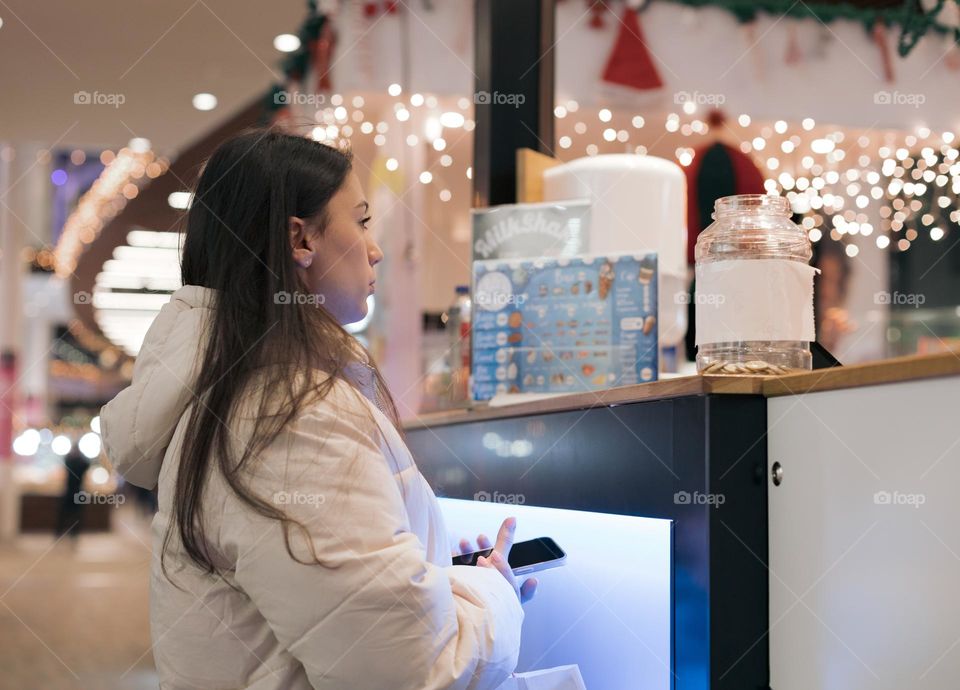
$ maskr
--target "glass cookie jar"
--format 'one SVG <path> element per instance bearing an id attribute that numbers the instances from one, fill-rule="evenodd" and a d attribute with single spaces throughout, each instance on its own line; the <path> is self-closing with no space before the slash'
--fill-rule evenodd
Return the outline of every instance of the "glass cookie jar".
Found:
<path id="1" fill-rule="evenodd" d="M 715 203 L 712 224 L 701 233 L 696 244 L 696 285 L 695 296 L 696 314 L 697 368 L 701 374 L 776 375 L 811 369 L 812 362 L 809 344 L 814 338 L 813 299 L 813 277 L 816 270 L 809 266 L 812 248 L 806 232 L 790 220 L 791 209 L 787 198 L 768 195 L 738 195 L 720 198 Z"/>

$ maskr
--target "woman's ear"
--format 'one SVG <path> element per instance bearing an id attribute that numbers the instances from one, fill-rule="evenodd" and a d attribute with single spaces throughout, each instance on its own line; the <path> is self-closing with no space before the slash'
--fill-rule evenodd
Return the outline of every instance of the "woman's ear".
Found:
<path id="1" fill-rule="evenodd" d="M 288 222 L 288 226 L 289 236 L 293 259 L 297 265 L 304 269 L 309 267 L 312 263 L 315 253 L 308 243 L 306 223 L 303 219 L 291 216 Z"/>

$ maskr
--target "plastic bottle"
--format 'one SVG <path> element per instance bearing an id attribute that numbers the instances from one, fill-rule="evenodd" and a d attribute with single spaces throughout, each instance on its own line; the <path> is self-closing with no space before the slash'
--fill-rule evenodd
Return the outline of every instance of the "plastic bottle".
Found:
<path id="1" fill-rule="evenodd" d="M 471 358 L 470 327 L 471 323 L 471 311 L 472 305 L 469 286 L 459 284 L 455 289 L 456 298 L 448 311 L 448 319 L 446 328 L 450 335 L 450 367 L 452 376 L 451 397 L 453 402 L 464 402 L 470 400 L 469 385 Z"/>

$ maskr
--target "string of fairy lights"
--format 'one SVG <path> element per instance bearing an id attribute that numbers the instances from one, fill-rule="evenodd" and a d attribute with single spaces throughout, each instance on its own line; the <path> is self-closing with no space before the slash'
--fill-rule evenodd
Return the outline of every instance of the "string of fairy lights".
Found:
<path id="1" fill-rule="evenodd" d="M 405 96 L 399 83 L 388 86 L 387 96 L 394 101 L 383 106 L 380 94 L 371 96 L 332 94 L 312 116 L 316 124 L 309 127 L 308 135 L 315 140 L 339 146 L 350 146 L 351 138 L 369 136 L 376 147 L 387 148 L 388 136 L 401 131 L 405 145 L 412 148 L 426 144 L 433 153 L 440 170 L 454 168 L 454 158 L 449 148 L 451 132 L 472 132 L 476 123 L 470 116 L 474 104 L 467 97 L 443 97 L 415 92 Z M 449 202 L 453 197 L 452 191 L 443 184 L 444 175 L 426 169 L 416 172 L 418 183 L 437 186 L 437 198 L 442 202 Z M 387 173 L 397 173 L 400 168 L 400 159 L 392 156 L 385 159 L 384 168 Z M 293 120 L 300 121 L 309 114 L 302 107 Z M 472 168 L 468 165 L 463 173 L 469 180 L 472 175 Z M 399 126 L 409 122 L 418 127 Z M 436 169 L 436 165 L 428 164 L 427 168 Z M 373 117 L 375 111 L 381 116 Z"/>
<path id="2" fill-rule="evenodd" d="M 669 156 L 683 167 L 694 165 L 699 148 L 719 137 L 754 159 L 765 175 L 766 192 L 786 196 L 812 241 L 841 241 L 848 256 L 856 256 L 866 240 L 880 248 L 906 252 L 923 232 L 930 241 L 940 241 L 960 226 L 960 162 L 953 132 L 934 133 L 923 126 L 911 131 L 863 131 L 818 125 L 811 117 L 797 122 L 755 122 L 745 113 L 731 121 L 697 113 L 696 103 L 684 102 L 679 112 L 638 114 L 622 108 L 583 106 L 573 99 L 555 104 L 557 156 L 566 159 L 616 152 Z M 400 190 L 406 180 L 429 187 L 441 203 L 453 202 L 456 177 L 461 188 L 472 175 L 469 147 L 453 146 L 475 128 L 471 98 L 406 92 L 393 83 L 384 94 L 295 94 L 285 126 L 326 144 L 372 150 L 375 160 L 367 162 L 378 175 L 394 176 Z M 71 216 L 55 251 L 57 272 L 64 274 L 72 271 L 82 250 L 147 180 L 165 172 L 168 163 L 144 146 L 131 145 L 114 154 L 105 151 L 107 168 Z M 122 340 L 128 352 L 137 350 L 151 310 L 159 309 L 163 294 L 129 297 L 155 300 L 136 304 L 144 324 L 119 323 L 108 336 L 115 343 Z M 116 275 L 99 275 L 93 306 L 101 317 L 109 311 L 107 283 L 134 279 L 122 271 L 146 272 L 145 267 L 124 266 L 119 248 L 113 260 Z M 404 170 L 403 147 L 428 147 L 427 158 L 417 157 L 417 170 Z M 170 195 L 169 204 L 179 209 L 190 206 L 189 190 Z M 127 254 L 166 248 L 149 246 L 122 248 Z M 467 212 L 469 194 L 456 201 Z M 117 312 L 130 305 L 112 305 Z"/>
<path id="3" fill-rule="evenodd" d="M 933 241 L 941 241 L 958 223 L 957 197 L 960 192 L 960 165 L 953 132 L 935 134 L 925 127 L 918 127 L 914 133 L 891 132 L 851 135 L 839 129 L 820 135 L 788 134 L 787 122 L 777 121 L 771 133 L 766 126 L 759 137 L 741 144 L 744 153 L 770 148 L 773 153 L 764 161 L 768 177 L 765 184 L 768 192 L 782 194 L 789 199 L 794 212 L 803 216 L 801 223 L 815 242 L 828 235 L 834 241 L 846 240 L 846 254 L 856 256 L 860 248 L 851 238 L 874 236 L 873 240 L 880 249 L 890 246 L 905 252 L 923 232 Z M 813 120 L 802 122 L 803 132 L 814 129 Z"/>
<path id="4" fill-rule="evenodd" d="M 170 162 L 154 153 L 147 139 L 136 138 L 117 152 L 106 150 L 100 154 L 100 159 L 105 167 L 91 187 L 80 199 L 66 221 L 58 241 L 53 251 L 53 268 L 58 276 L 67 277 L 75 271 L 78 260 L 87 247 L 95 240 L 107 223 L 119 214 L 129 201 L 137 197 L 142 186 L 166 172 Z M 70 156 L 82 162 L 83 151 L 75 151 Z"/>
<path id="5" fill-rule="evenodd" d="M 711 129 L 724 128 L 743 153 L 752 156 L 764 175 L 767 193 L 785 195 L 813 243 L 826 238 L 844 243 L 847 255 L 856 257 L 863 241 L 873 241 L 878 248 L 905 251 L 923 234 L 933 241 L 941 241 L 960 226 L 960 164 L 956 136 L 951 132 L 936 133 L 921 125 L 913 130 L 867 130 L 819 125 L 810 117 L 797 121 L 756 122 L 746 113 L 712 127 L 693 101 L 682 102 L 679 112 L 638 114 L 619 108 L 585 106 L 570 98 L 555 105 L 557 155 L 565 159 L 614 152 L 668 155 L 683 167 L 693 165 L 698 147 L 712 140 Z M 316 111 L 311 137 L 329 143 L 358 136 L 371 136 L 375 146 L 384 148 L 399 123 L 420 124 L 420 135 L 403 127 L 404 143 L 412 147 L 427 143 L 439 155 L 441 168 L 460 168 L 447 148 L 446 129 L 473 130 L 472 103 L 468 98 L 445 98 L 419 93 L 405 94 L 397 83 L 387 89 L 386 117 L 375 117 L 364 111 L 371 98 L 333 94 L 325 106 Z M 437 175 L 426 170 L 415 173 L 420 184 L 437 184 Z M 452 199 L 451 190 L 439 184 L 438 198 L 446 203 Z M 395 173 L 401 165 L 395 157 L 386 160 L 386 171 Z M 674 147 L 677 136 L 691 141 Z M 456 103 L 454 108 L 444 111 L 441 103 Z"/>
<path id="6" fill-rule="evenodd" d="M 766 192 L 786 196 L 813 243 L 825 237 L 845 243 L 845 252 L 852 257 L 861 251 L 855 238 L 872 238 L 877 247 L 906 251 L 923 232 L 933 241 L 941 241 L 959 225 L 960 165 L 954 132 L 936 133 L 921 125 L 913 131 L 866 131 L 818 126 L 811 117 L 794 124 L 781 119 L 769 124 L 754 123 L 748 114 L 740 114 L 734 123 L 718 125 L 738 141 L 741 152 L 752 156 L 766 177 Z M 659 135 L 643 131 L 655 117 L 612 112 L 608 107 L 586 115 L 575 100 L 556 105 L 560 150 L 596 155 L 613 149 L 644 154 L 650 153 L 646 144 L 633 144 L 636 140 L 649 141 Z M 698 145 L 710 141 L 710 125 L 696 116 L 696 103 L 686 101 L 681 113 L 671 112 L 662 119 L 664 132 L 692 138 L 693 144 L 675 147 L 672 158 L 683 167 L 693 164 Z M 600 138 L 589 124 L 592 119 L 599 123 Z"/>

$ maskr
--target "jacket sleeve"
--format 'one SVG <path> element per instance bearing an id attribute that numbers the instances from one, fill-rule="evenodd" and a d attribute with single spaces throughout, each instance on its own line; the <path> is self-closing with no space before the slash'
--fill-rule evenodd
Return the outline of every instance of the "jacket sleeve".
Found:
<path id="1" fill-rule="evenodd" d="M 381 688 L 420 690 L 497 688 L 517 666 L 523 610 L 514 591 L 498 572 L 485 568 L 435 565 L 427 561 L 424 545 L 409 529 L 401 493 L 384 454 L 371 437 L 363 412 L 321 403 L 280 436 L 263 455 L 256 469 L 256 486 L 276 489 L 267 499 L 306 527 L 306 535 L 292 526 L 290 546 L 300 561 L 309 561 L 311 545 L 321 563 L 301 564 L 289 555 L 280 524 L 236 505 L 237 516 L 224 516 L 220 541 L 236 562 L 235 581 L 265 617 L 281 645 L 302 663 L 314 689 Z"/>
<path id="2" fill-rule="evenodd" d="M 151 326 L 135 362 L 132 383 L 100 410 L 100 421 L 104 452 L 110 465 L 128 482 L 147 489 L 156 487 L 164 455 L 180 418 L 192 398 L 192 385 L 196 378 L 199 342 L 205 310 L 196 309 L 184 310 L 182 305 L 172 301 L 163 308 Z"/>

